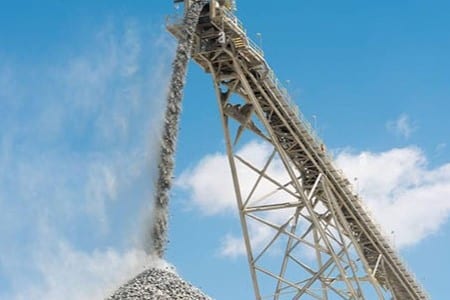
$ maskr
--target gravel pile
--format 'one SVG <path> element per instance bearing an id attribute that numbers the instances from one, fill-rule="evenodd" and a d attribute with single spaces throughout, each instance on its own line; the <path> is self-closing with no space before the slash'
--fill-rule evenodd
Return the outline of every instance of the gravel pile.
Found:
<path id="1" fill-rule="evenodd" d="M 141 273 L 122 287 L 113 295 L 106 300 L 119 300 L 123 299 L 130 300 L 187 300 L 211 300 L 211 298 L 205 295 L 198 289 L 183 280 L 177 275 L 169 271 L 158 269 L 150 269 Z"/>

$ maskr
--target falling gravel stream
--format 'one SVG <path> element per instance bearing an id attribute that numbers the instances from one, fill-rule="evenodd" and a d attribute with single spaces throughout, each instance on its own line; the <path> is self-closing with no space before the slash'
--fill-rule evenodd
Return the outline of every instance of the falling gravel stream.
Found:
<path id="1" fill-rule="evenodd" d="M 167 238 L 169 195 L 172 184 L 174 161 L 181 109 L 181 104 L 186 76 L 188 63 L 191 56 L 194 35 L 200 14 L 208 0 L 194 0 L 186 11 L 181 29 L 182 30 L 173 64 L 173 70 L 168 92 L 163 130 L 162 134 L 160 154 L 158 166 L 158 176 L 156 184 L 156 192 L 154 201 L 153 216 L 149 235 L 151 240 L 147 242 L 145 251 L 150 255 L 164 258 L 167 244 Z M 210 300 L 210 298 L 169 270 L 158 268 L 150 268 L 140 274 L 118 289 L 108 300 L 145 300 L 181 299 L 186 300 Z"/>
<path id="2" fill-rule="evenodd" d="M 179 40 L 175 58 L 173 64 L 173 70 L 169 88 L 162 137 L 160 158 L 158 166 L 158 177 L 156 185 L 156 194 L 152 220 L 151 237 L 151 242 L 147 250 L 150 254 L 155 254 L 163 259 L 165 252 L 168 238 L 167 237 L 168 217 L 169 195 L 172 185 L 172 181 L 174 168 L 174 156 L 176 148 L 177 139 L 181 109 L 181 105 L 187 70 L 188 63 L 191 56 L 194 35 L 200 14 L 202 9 L 208 1 L 206 0 L 195 0 L 187 10 L 183 22 L 182 31 L 182 35 Z"/>

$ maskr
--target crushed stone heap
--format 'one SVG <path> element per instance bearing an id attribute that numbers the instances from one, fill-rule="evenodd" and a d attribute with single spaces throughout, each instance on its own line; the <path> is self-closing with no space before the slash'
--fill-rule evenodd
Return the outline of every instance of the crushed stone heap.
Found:
<path id="1" fill-rule="evenodd" d="M 179 276 L 169 271 L 158 269 L 150 269 L 143 272 L 127 283 L 119 289 L 110 297 L 106 300 L 211 300 L 211 298 L 202 293 L 199 289 L 194 287 L 180 278 Z"/>

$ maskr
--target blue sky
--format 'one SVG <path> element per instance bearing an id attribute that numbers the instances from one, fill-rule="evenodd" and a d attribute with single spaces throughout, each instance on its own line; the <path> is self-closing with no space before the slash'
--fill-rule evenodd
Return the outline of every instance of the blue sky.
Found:
<path id="1" fill-rule="evenodd" d="M 171 1 L 136 1 L 131 3 L 120 1 L 0 1 L 0 299 L 99 299 L 140 269 L 148 260 L 140 249 L 151 200 L 161 116 L 175 43 L 164 29 L 165 15 L 176 12 Z M 433 299 L 445 299 L 450 269 L 448 250 L 450 246 L 450 148 L 448 112 L 450 108 L 450 4 L 446 1 L 379 1 L 371 3 L 356 1 L 266 1 L 249 1 L 238 1 L 238 15 L 245 23 L 250 37 L 262 44 L 267 59 L 304 114 L 313 124 L 350 178 L 359 177 L 358 189 L 385 230 L 395 232 L 393 241 Z M 192 63 L 188 76 L 177 157 L 177 187 L 173 193 L 168 261 L 176 266 L 179 273 L 217 299 L 252 299 L 252 294 L 246 261 L 235 241 L 241 229 L 233 205 L 220 189 L 208 197 L 202 197 L 205 187 L 198 178 L 218 167 L 226 169 L 222 162 L 224 144 L 211 79 Z M 381 174 L 379 166 L 390 166 L 390 172 Z"/>

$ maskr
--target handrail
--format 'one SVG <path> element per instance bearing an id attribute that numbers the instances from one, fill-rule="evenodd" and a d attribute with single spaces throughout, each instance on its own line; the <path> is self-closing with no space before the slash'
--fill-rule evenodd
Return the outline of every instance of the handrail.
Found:
<path id="1" fill-rule="evenodd" d="M 292 100 L 286 89 L 275 76 L 274 72 L 266 63 L 267 69 L 268 67 L 267 77 L 273 84 L 284 100 L 290 107 L 292 112 L 296 115 L 302 126 L 308 133 L 318 146 L 323 144 L 323 143 L 314 130 L 310 122 L 308 122 L 297 106 Z M 387 238 L 387 234 L 385 230 L 380 227 L 380 225 L 376 222 L 372 212 L 366 204 L 358 195 L 349 190 L 352 194 L 350 198 L 358 203 L 359 207 L 355 207 L 360 215 L 365 215 L 366 221 L 370 222 L 376 228 L 377 238 L 380 239 L 381 243 L 385 242 L 397 253 L 396 247 L 391 240 Z M 422 285 L 416 278 L 415 274 L 411 272 L 407 265 L 404 261 L 403 258 L 398 255 L 390 256 L 400 268 L 406 270 L 408 275 L 417 286 L 421 293 L 426 294 L 426 293 Z M 339 177 L 346 179 L 346 177 L 341 170 L 334 167 L 332 168 L 337 171 Z M 331 165 L 333 165 L 333 161 L 331 157 L 328 153 L 324 153 Z M 364 214 L 360 214 L 363 210 Z"/>
<path id="2" fill-rule="evenodd" d="M 260 58 L 264 57 L 264 52 L 260 46 L 256 44 L 253 40 L 247 37 L 248 43 L 249 43 L 249 47 L 256 52 L 262 57 Z"/>
<path id="3" fill-rule="evenodd" d="M 242 22 L 230 11 L 224 8 L 219 8 L 225 18 L 235 25 L 243 34 L 249 48 L 255 52 L 262 58 L 264 57 L 264 52 L 260 46 L 256 44 L 253 40 L 248 37 L 245 29 Z M 166 25 L 182 25 L 183 21 L 183 16 L 182 12 L 177 14 L 167 15 L 166 18 Z"/>
<path id="4" fill-rule="evenodd" d="M 314 146 L 320 148 L 320 154 L 324 156 L 325 167 L 327 171 L 332 173 L 332 176 L 338 180 L 343 179 L 347 179 L 341 170 L 336 168 L 333 163 L 333 159 L 330 154 L 322 148 L 323 140 L 319 137 L 311 124 L 305 117 L 297 105 L 292 99 L 287 90 L 276 77 L 274 72 L 264 59 L 264 52 L 256 43 L 247 36 L 246 31 L 242 23 L 231 11 L 224 9 L 219 9 L 225 20 L 232 24 L 233 28 L 237 28 L 242 35 L 249 48 L 261 56 L 263 62 L 260 75 L 266 75 L 263 79 L 274 91 L 277 98 L 281 98 L 279 104 L 284 105 L 284 103 L 288 106 L 289 112 L 295 116 L 294 120 L 298 120 L 300 129 L 306 131 L 308 138 L 312 139 Z M 394 250 L 394 255 L 387 250 L 386 254 L 402 272 L 406 270 L 407 277 L 405 279 L 415 284 L 414 288 L 418 288 L 421 293 L 426 294 L 424 289 L 420 282 L 416 280 L 415 274 L 411 272 L 402 258 L 398 255 L 394 245 L 385 232 L 374 219 L 371 211 L 362 200 L 352 187 L 344 187 L 344 192 L 349 199 L 353 202 L 352 206 L 359 214 L 363 222 L 368 222 L 371 226 L 367 230 L 377 238 L 382 248 Z M 166 17 L 166 23 L 172 25 L 182 25 L 183 14 L 177 14 L 175 15 L 170 15 Z"/>
<path id="5" fill-rule="evenodd" d="M 302 126 L 308 133 L 316 144 L 316 146 L 320 146 L 324 144 L 323 140 L 319 137 L 309 121 L 308 122 L 306 118 L 292 99 L 287 90 L 276 77 L 274 72 L 266 62 L 266 66 L 268 70 L 267 75 L 269 79 L 273 84 L 282 97 L 290 107 L 293 114 L 297 117 L 300 122 Z M 331 156 L 324 150 L 324 155 L 331 160 L 332 160 Z"/>
<path id="6" fill-rule="evenodd" d="M 230 11 L 222 7 L 221 11 L 223 14 L 225 18 L 226 18 L 236 25 L 239 29 L 244 35 L 247 41 L 249 47 L 261 56 L 261 58 L 265 55 L 261 47 L 258 45 L 251 39 L 247 36 L 246 30 L 239 18 Z"/>
<path id="7" fill-rule="evenodd" d="M 275 95 L 279 100 L 280 106 L 286 104 L 289 112 L 297 118 L 291 118 L 300 122 L 295 126 L 299 126 L 300 130 L 305 130 L 308 138 L 312 138 L 313 147 L 319 149 L 319 154 L 323 155 L 326 171 L 331 173 L 336 180 L 347 179 L 341 170 L 335 167 L 333 163 L 333 159 L 329 153 L 323 149 L 324 142 L 317 134 L 311 123 L 307 120 L 297 105 L 292 99 L 287 90 L 276 77 L 274 72 L 264 59 L 264 52 L 256 43 L 247 36 L 246 31 L 241 21 L 230 11 L 226 9 L 219 9 L 225 21 L 230 24 L 235 29 L 237 28 L 250 49 L 261 56 L 262 64 L 258 69 L 264 80 L 266 85 L 272 89 Z M 344 187 L 343 192 L 352 202 L 351 209 L 356 211 L 363 222 L 370 225 L 367 229 L 369 234 L 375 236 L 378 240 L 380 245 L 385 251 L 386 256 L 389 257 L 400 271 L 406 271 L 407 276 L 404 280 L 411 281 L 422 294 L 426 294 L 420 282 L 416 280 L 414 273 L 411 272 L 400 256 L 396 254 L 395 246 L 390 240 L 385 232 L 374 219 L 371 211 L 362 200 L 352 187 Z M 182 15 L 179 14 L 175 15 L 167 16 L 166 21 L 172 25 L 182 24 Z M 393 254 L 385 250 L 393 250 Z"/>
<path id="8" fill-rule="evenodd" d="M 245 35 L 246 31 L 245 27 L 244 27 L 242 22 L 238 19 L 236 15 L 235 15 L 230 11 L 226 9 L 222 8 L 220 10 L 225 17 L 230 20 L 237 25 L 237 26 Z"/>

